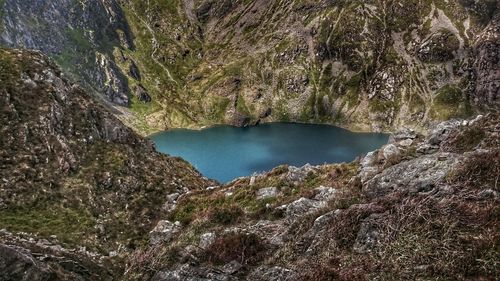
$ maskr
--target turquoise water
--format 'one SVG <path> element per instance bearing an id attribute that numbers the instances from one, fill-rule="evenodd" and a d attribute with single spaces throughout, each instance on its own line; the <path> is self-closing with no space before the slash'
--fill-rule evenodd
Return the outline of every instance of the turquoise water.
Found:
<path id="1" fill-rule="evenodd" d="M 307 163 L 316 164 L 348 162 L 363 154 L 376 149 L 387 143 L 389 135 L 373 133 L 356 133 L 333 126 L 286 123 L 272 123 L 246 128 L 239 128 L 228 126 L 217 126 L 199 131 L 195 130 L 177 129 L 171 130 L 151 136 L 156 145 L 158 151 L 174 156 L 179 156 L 190 162 L 194 166 L 205 176 L 223 183 L 230 181 L 238 177 L 251 175 L 255 172 L 267 171 L 282 164 L 287 164 L 295 166 L 302 166 Z"/>

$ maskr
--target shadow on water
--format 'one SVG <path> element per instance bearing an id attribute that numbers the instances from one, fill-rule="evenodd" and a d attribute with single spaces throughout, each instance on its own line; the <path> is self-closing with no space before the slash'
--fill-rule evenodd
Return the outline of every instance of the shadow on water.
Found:
<path id="1" fill-rule="evenodd" d="M 314 164 L 350 162 L 358 156 L 379 148 L 388 141 L 388 135 L 375 133 L 356 133 L 333 126 L 286 123 L 272 123 L 248 128 L 238 128 L 227 126 L 217 126 L 199 131 L 180 129 L 157 134 L 151 137 L 160 152 L 182 157 L 190 162 L 206 176 L 222 182 L 227 182 L 237 177 L 250 175 L 255 172 L 265 171 L 282 164 L 301 166 L 307 163 Z"/>

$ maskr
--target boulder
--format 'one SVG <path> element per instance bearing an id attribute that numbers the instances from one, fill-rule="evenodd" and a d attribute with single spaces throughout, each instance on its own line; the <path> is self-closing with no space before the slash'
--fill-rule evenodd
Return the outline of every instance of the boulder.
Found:
<path id="1" fill-rule="evenodd" d="M 232 275 L 233 274 L 237 273 L 243 266 L 238 262 L 234 260 L 229 263 L 225 264 L 222 268 L 222 270 L 224 273 Z"/>
<path id="2" fill-rule="evenodd" d="M 378 173 L 379 169 L 377 166 L 378 158 L 378 151 L 372 151 L 374 152 L 369 152 L 361 161 L 361 170 L 359 174 L 362 182 L 365 182 L 371 178 Z"/>
<path id="3" fill-rule="evenodd" d="M 298 217 L 303 216 L 318 209 L 325 207 L 327 205 L 326 202 L 322 201 L 313 200 L 305 198 L 301 198 L 287 205 L 285 213 L 287 218 L 293 218 L 291 219 Z"/>
<path id="4" fill-rule="evenodd" d="M 384 196 L 394 191 L 400 191 L 414 193 L 426 191 L 433 188 L 438 183 L 443 181 L 449 172 L 457 168 L 461 158 L 457 155 L 446 153 L 436 153 L 431 155 L 426 155 L 410 160 L 402 162 L 387 168 L 363 184 L 363 192 L 370 197 Z"/>
<path id="5" fill-rule="evenodd" d="M 288 172 L 285 176 L 287 181 L 295 185 L 297 185 L 305 180 L 309 173 L 313 173 L 316 171 L 314 167 L 309 164 L 307 164 L 302 167 L 298 167 L 290 166 L 288 168 Z"/>
<path id="6" fill-rule="evenodd" d="M 334 198 L 337 192 L 338 191 L 334 188 L 330 187 L 321 186 L 315 189 L 315 190 L 317 193 L 314 198 L 315 200 L 322 201 L 328 201 Z"/>
<path id="7" fill-rule="evenodd" d="M 18 247 L 0 244 L 0 280 L 24 280 L 37 281 L 52 280 L 56 279 L 56 274 L 53 273 L 48 266 L 37 262 L 35 258 L 28 251 Z"/>
<path id="8" fill-rule="evenodd" d="M 216 238 L 216 234 L 211 232 L 207 233 L 205 233 L 200 237 L 199 248 L 204 249 L 206 249 L 212 245 Z"/>
<path id="9" fill-rule="evenodd" d="M 405 128 L 391 135 L 389 139 L 389 143 L 394 143 L 399 142 L 403 140 L 412 140 L 417 138 L 419 136 L 418 135 L 413 129 Z"/>
<path id="10" fill-rule="evenodd" d="M 273 198 L 277 196 L 278 191 L 276 187 L 266 187 L 268 188 L 263 188 L 257 191 L 257 199 L 260 200 L 271 198 Z"/>
<path id="11" fill-rule="evenodd" d="M 386 160 L 396 159 L 397 158 L 401 155 L 401 151 L 393 144 L 388 144 L 390 145 L 385 146 L 382 151 L 383 151 L 383 155 Z"/>
<path id="12" fill-rule="evenodd" d="M 383 214 L 371 214 L 368 218 L 364 219 L 357 234 L 357 236 L 353 248 L 354 251 L 361 254 L 370 252 L 376 245 L 379 239 L 380 235 L 377 228 L 377 223 L 379 219 L 383 218 Z"/>
<path id="13" fill-rule="evenodd" d="M 428 144 L 433 145 L 439 145 L 443 141 L 450 136 L 451 133 L 456 131 L 457 130 L 458 130 L 461 125 L 461 121 L 459 120 L 450 120 L 441 123 L 436 126 L 432 131 L 427 138 L 427 140 Z"/>
<path id="14" fill-rule="evenodd" d="M 150 238 L 150 244 L 153 245 L 157 245 L 165 242 L 169 242 L 172 238 L 174 234 L 178 232 L 180 227 L 180 223 L 178 222 L 173 223 L 167 220 L 161 220 L 149 234 Z"/>

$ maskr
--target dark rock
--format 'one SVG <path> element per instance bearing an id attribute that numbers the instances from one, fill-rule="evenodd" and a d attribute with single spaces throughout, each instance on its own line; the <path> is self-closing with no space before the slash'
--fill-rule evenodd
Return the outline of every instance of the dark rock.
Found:
<path id="1" fill-rule="evenodd" d="M 272 109 L 271 108 L 267 108 L 267 109 L 261 112 L 259 116 L 259 118 L 263 119 L 269 117 L 271 115 L 272 111 Z"/>
<path id="2" fill-rule="evenodd" d="M 137 98 L 139 100 L 145 103 L 148 103 L 152 101 L 152 99 L 148 92 L 147 91 L 142 85 L 137 85 L 134 90 L 134 94 Z"/>
<path id="3" fill-rule="evenodd" d="M 442 30 L 437 33 L 432 35 L 429 39 L 423 42 L 418 51 L 418 55 L 419 59 L 425 62 L 443 62 L 448 61 L 454 58 L 454 52 L 458 50 L 460 45 L 458 38 L 454 34 L 447 30 Z"/>
<path id="4" fill-rule="evenodd" d="M 6 281 L 10 280 L 43 281 L 56 280 L 57 276 L 52 272 L 48 266 L 38 262 L 36 260 L 29 252 L 19 247 L 0 244 L 0 280 L 4 280 Z"/>
<path id="5" fill-rule="evenodd" d="M 357 234 L 356 240 L 353 247 L 353 250 L 358 253 L 366 253 L 370 252 L 375 247 L 378 242 L 380 235 L 378 231 L 377 226 L 381 219 L 383 219 L 383 214 L 371 214 L 368 218 L 364 219 Z"/>
<path id="6" fill-rule="evenodd" d="M 230 124 L 237 127 L 247 127 L 250 125 L 251 119 L 250 117 L 245 114 L 239 112 L 235 112 L 231 121 Z"/>
<path id="7" fill-rule="evenodd" d="M 136 64 L 132 59 L 130 64 L 129 71 L 129 75 L 133 78 L 138 81 L 141 81 L 141 78 L 140 71 Z"/>
<path id="8" fill-rule="evenodd" d="M 476 45 L 476 60 L 474 66 L 477 78 L 475 92 L 473 93 L 472 100 L 473 104 L 479 108 L 485 110 L 499 110 L 500 106 L 500 13 L 497 12 L 500 10 L 500 2 L 498 2 L 498 6 L 496 14 L 485 31 L 484 31 Z"/>

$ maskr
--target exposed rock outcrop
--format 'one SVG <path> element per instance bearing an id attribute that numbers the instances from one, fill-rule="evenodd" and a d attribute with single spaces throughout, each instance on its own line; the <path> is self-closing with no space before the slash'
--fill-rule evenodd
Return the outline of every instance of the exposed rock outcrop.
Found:
<path id="1" fill-rule="evenodd" d="M 500 107 L 500 2 L 497 6 L 496 11 L 493 18 L 487 27 L 479 37 L 476 43 L 476 53 L 475 69 L 477 78 L 476 85 L 476 89 L 472 99 L 476 106 L 485 110 L 494 110 L 498 111 Z"/>

